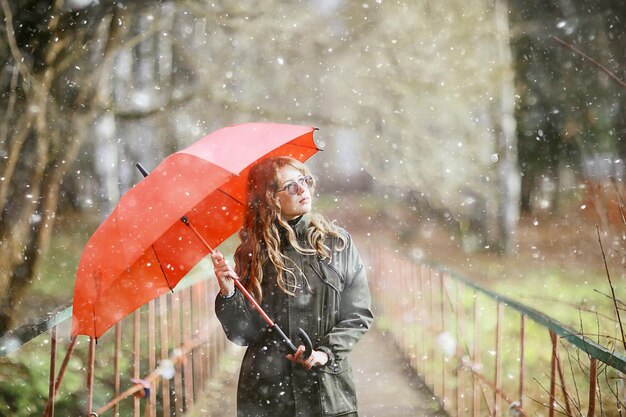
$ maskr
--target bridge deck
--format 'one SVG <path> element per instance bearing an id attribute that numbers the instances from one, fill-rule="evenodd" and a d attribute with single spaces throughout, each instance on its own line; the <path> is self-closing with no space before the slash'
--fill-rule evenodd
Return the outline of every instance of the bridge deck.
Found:
<path id="1" fill-rule="evenodd" d="M 428 389 L 403 360 L 394 344 L 377 331 L 372 331 L 357 346 L 351 356 L 359 401 L 359 415 L 363 417 L 437 417 L 446 415 L 440 408 Z M 198 402 L 186 415 L 190 417 L 236 417 L 235 390 L 240 361 L 243 350 L 237 349 L 236 354 L 231 357 L 222 369 L 220 378 L 213 382 L 203 401 Z"/>

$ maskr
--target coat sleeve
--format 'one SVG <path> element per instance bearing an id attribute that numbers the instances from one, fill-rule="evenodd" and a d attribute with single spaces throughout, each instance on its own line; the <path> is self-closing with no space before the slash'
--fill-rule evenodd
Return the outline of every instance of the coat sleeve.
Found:
<path id="1" fill-rule="evenodd" d="M 344 269 L 345 278 L 345 285 L 341 295 L 339 320 L 326 335 L 322 337 L 318 349 L 329 354 L 329 365 L 333 365 L 343 360 L 352 350 L 356 344 L 370 328 L 373 321 L 373 315 L 371 309 L 371 297 L 364 267 L 360 256 L 349 238 L 344 254 L 346 265 Z"/>
<path id="2" fill-rule="evenodd" d="M 232 297 L 224 298 L 217 294 L 215 302 L 215 312 L 228 339 L 234 343 L 241 346 L 246 346 L 257 340 L 260 336 L 262 327 L 252 317 L 253 312 L 249 307 L 243 295 L 237 290 Z"/>

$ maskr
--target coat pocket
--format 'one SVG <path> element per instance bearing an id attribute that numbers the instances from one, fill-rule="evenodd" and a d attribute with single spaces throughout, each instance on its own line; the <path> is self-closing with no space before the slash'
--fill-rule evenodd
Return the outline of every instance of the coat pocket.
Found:
<path id="1" fill-rule="evenodd" d="M 341 361 L 340 366 L 331 367 L 327 366 L 320 368 L 319 374 L 321 410 L 324 416 L 336 416 L 348 413 L 356 412 L 357 408 L 356 390 L 351 368 L 346 361 Z"/>
<path id="2" fill-rule="evenodd" d="M 272 341 L 267 341 L 267 343 L 262 343 L 249 347 L 244 356 L 242 363 L 241 377 L 251 380 L 261 380 L 287 374 L 289 369 L 288 360 L 284 358 L 283 347 Z"/>
<path id="3" fill-rule="evenodd" d="M 323 282 L 333 288 L 337 293 L 341 293 L 344 287 L 344 279 L 338 271 L 333 266 L 318 258 L 317 260 L 311 263 L 312 268 L 314 271 L 320 278 Z"/>

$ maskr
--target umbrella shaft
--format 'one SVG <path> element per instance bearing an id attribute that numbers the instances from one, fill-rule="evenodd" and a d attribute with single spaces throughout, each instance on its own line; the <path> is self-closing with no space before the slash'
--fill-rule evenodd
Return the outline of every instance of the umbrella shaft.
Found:
<path id="1" fill-rule="evenodd" d="M 296 346 L 293 343 L 285 334 L 279 326 L 278 324 L 275 324 L 271 326 L 272 331 L 276 332 L 278 335 L 278 337 L 285 346 L 289 349 L 290 353 L 294 354 L 297 350 Z"/>
<path id="2" fill-rule="evenodd" d="M 273 327 L 275 324 L 271 318 L 264 311 L 254 298 L 245 288 L 238 280 L 234 280 L 234 284 L 238 289 L 260 314 L 268 325 L 268 326 Z"/>
<path id="3" fill-rule="evenodd" d="M 210 252 L 213 255 L 214 251 L 212 247 L 211 247 L 197 230 L 191 223 L 187 217 L 188 216 L 184 216 L 179 220 L 191 229 L 196 236 Z"/>
<path id="4" fill-rule="evenodd" d="M 274 326 L 274 322 L 265 312 L 250 293 L 246 290 L 242 284 L 235 278 L 234 283 L 239 290 L 245 297 L 253 306 L 259 313 L 270 327 Z M 206 241 L 197 230 L 191 223 L 185 215 L 181 219 L 182 222 L 189 227 L 197 237 L 207 248 L 212 254 L 214 251 L 210 245 Z"/>

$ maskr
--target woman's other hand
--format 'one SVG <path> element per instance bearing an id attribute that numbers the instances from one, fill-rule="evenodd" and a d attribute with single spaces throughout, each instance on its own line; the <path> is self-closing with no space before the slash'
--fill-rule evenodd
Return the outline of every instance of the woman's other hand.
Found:
<path id="1" fill-rule="evenodd" d="M 223 297 L 227 297 L 233 294 L 235 286 L 234 281 L 238 279 L 238 276 L 230 266 L 224 257 L 219 251 L 216 251 L 210 255 L 213 263 L 215 275 L 218 281 L 220 288 L 220 293 Z"/>
<path id="2" fill-rule="evenodd" d="M 306 369 L 311 369 L 316 366 L 322 366 L 326 364 L 329 360 L 328 356 L 325 352 L 313 350 L 311 354 L 307 359 L 302 357 L 306 349 L 304 345 L 300 345 L 296 351 L 294 355 L 290 354 L 286 355 L 286 358 L 300 365 Z"/>

